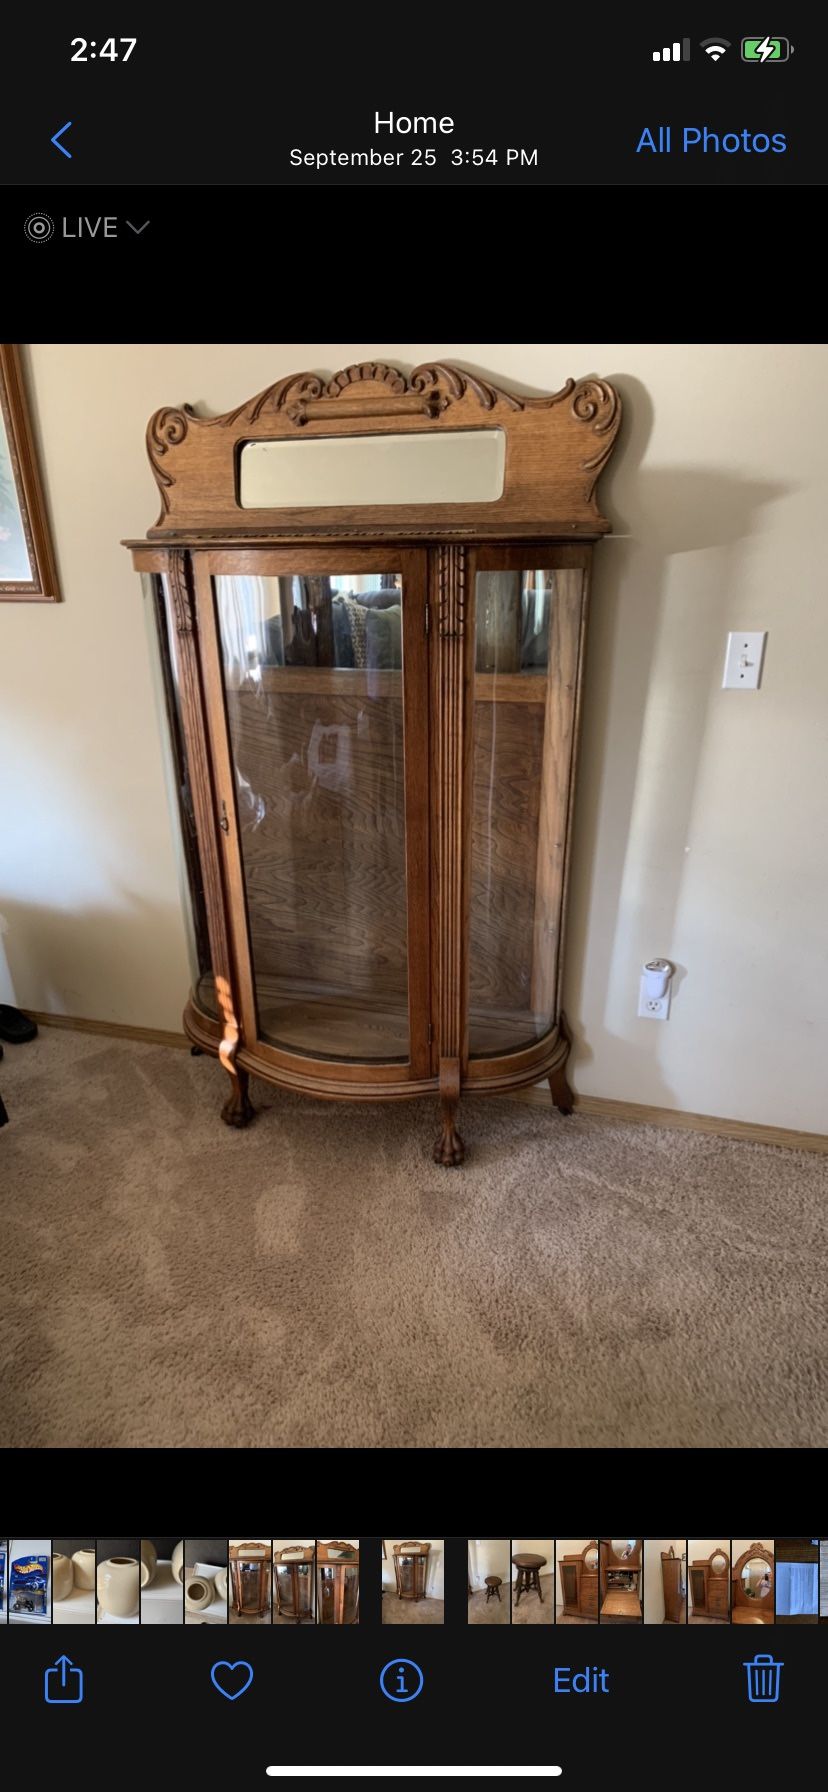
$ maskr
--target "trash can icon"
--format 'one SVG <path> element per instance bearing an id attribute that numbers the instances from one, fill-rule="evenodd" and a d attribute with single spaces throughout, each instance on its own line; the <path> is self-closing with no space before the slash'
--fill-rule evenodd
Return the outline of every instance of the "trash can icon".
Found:
<path id="1" fill-rule="evenodd" d="M 774 1661 L 772 1655 L 756 1654 L 752 1661 L 743 1662 L 746 1669 L 748 1682 L 748 1701 L 754 1703 L 776 1703 L 779 1699 L 781 1670 L 784 1663 Z"/>

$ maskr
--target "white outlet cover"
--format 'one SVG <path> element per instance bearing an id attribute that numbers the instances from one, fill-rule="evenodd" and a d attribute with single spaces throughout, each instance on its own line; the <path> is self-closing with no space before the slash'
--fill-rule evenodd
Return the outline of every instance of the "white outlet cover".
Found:
<path id="1" fill-rule="evenodd" d="M 638 1009 L 638 1017 L 665 1021 L 669 1016 L 670 1008 L 671 982 L 669 980 L 664 995 L 657 999 L 648 996 L 645 977 L 643 973 L 640 978 Z"/>
<path id="2" fill-rule="evenodd" d="M 722 689 L 757 690 L 760 685 L 764 653 L 767 636 L 767 631 L 746 631 L 730 632 L 728 637 L 722 684 Z"/>

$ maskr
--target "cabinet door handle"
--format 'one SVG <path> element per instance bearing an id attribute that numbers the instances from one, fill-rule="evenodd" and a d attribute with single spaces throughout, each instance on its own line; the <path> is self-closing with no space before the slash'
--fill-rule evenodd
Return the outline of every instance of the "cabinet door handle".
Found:
<path id="1" fill-rule="evenodd" d="M 222 801 L 221 808 L 220 827 L 227 835 L 230 829 L 230 825 L 226 808 L 226 802 Z"/>

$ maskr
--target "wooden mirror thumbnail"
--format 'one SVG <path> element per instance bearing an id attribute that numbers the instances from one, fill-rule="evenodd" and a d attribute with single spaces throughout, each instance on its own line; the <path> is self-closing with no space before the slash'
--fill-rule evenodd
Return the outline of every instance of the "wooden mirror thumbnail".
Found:
<path id="1" fill-rule="evenodd" d="M 775 1622 L 774 1596 L 774 1556 L 772 1551 L 761 1543 L 755 1542 L 744 1548 L 733 1564 L 731 1580 L 732 1588 L 732 1608 L 731 1621 L 735 1624 L 771 1624 Z"/>

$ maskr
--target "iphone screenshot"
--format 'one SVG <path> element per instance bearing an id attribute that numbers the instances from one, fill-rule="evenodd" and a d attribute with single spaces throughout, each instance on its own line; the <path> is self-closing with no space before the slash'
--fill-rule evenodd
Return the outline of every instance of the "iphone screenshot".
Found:
<path id="1" fill-rule="evenodd" d="M 554 10 L 361 12 L 93 8 L 60 22 L 15 0 L 0 40 L 0 1250 L 0 1716 L 8 1784 L 247 1791 L 271 1779 L 545 1779 L 579 1792 L 818 1783 L 828 1653 L 828 940 L 828 588 L 828 350 L 824 314 L 826 25 L 814 13 L 602 14 Z M 359 1533 L 385 1517 L 400 1535 Z"/>

